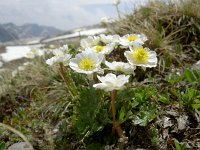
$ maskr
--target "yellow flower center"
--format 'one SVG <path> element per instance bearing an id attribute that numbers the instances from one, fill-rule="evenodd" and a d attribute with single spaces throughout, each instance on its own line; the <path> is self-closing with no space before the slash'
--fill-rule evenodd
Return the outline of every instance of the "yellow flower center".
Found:
<path id="1" fill-rule="evenodd" d="M 96 52 L 101 52 L 104 48 L 106 46 L 96 46 L 95 48 Z"/>
<path id="2" fill-rule="evenodd" d="M 95 67 L 95 63 L 96 65 L 95 61 L 89 58 L 84 58 L 86 59 L 81 60 L 79 64 L 79 68 L 86 71 L 90 71 L 94 69 Z"/>
<path id="3" fill-rule="evenodd" d="M 136 36 L 129 36 L 128 39 L 130 41 L 134 41 L 138 39 L 138 37 Z"/>
<path id="4" fill-rule="evenodd" d="M 141 64 L 147 64 L 148 58 L 149 58 L 149 54 L 148 51 L 142 48 L 137 48 L 133 51 L 132 56 L 133 58 L 136 63 Z"/>

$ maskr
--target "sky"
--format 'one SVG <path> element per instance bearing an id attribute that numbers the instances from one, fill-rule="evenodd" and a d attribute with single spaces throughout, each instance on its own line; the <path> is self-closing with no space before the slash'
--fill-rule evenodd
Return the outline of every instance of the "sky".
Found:
<path id="1" fill-rule="evenodd" d="M 68 30 L 73 29 L 87 25 L 95 24 L 100 22 L 102 17 L 107 17 L 117 19 L 117 13 L 115 8 L 112 4 L 113 0 L 0 0 L 0 23 L 12 22 L 18 25 L 21 25 L 27 23 L 36 23 L 40 25 L 52 26 L 64 30 Z M 121 0 L 120 7 L 121 14 L 125 14 L 131 11 L 137 5 L 144 4 L 147 0 Z"/>

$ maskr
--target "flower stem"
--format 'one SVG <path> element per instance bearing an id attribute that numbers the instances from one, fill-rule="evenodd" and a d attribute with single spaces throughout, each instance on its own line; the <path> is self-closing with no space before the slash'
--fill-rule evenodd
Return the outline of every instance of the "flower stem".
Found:
<path id="1" fill-rule="evenodd" d="M 115 90 L 111 91 L 111 108 L 113 121 L 112 121 L 113 123 L 112 132 L 114 135 L 115 130 L 120 138 L 119 142 L 122 143 L 124 143 L 128 140 L 124 133 L 124 132 L 121 127 L 120 125 L 116 120 L 116 109 L 115 104 L 117 93 L 117 92 L 117 91 Z"/>
<path id="2" fill-rule="evenodd" d="M 96 85 L 98 82 L 97 74 L 95 72 L 93 75 L 93 81 Z M 99 90 L 99 94 L 103 100 L 104 94 L 103 96 L 103 91 L 101 90 Z"/>
<path id="3" fill-rule="evenodd" d="M 63 63 L 58 64 L 60 65 L 60 74 L 69 92 L 72 97 L 74 97 L 74 95 L 70 87 L 70 85 L 68 81 L 69 81 L 65 75 Z"/>
<path id="4" fill-rule="evenodd" d="M 72 75 L 70 71 L 69 72 L 68 67 L 62 67 L 66 70 L 64 70 L 65 74 L 65 76 L 69 82 L 70 84 L 69 83 L 70 89 L 71 89 L 74 96 L 78 95 L 78 93 L 76 85 L 72 77 Z M 69 77 L 70 75 L 70 79 Z M 66 74 L 67 73 L 69 74 Z M 68 76 L 67 77 L 67 75 L 68 75 Z"/>
<path id="5" fill-rule="evenodd" d="M 116 4 L 117 15 L 118 13 L 118 18 L 121 19 L 119 8 L 118 4 L 117 6 Z"/>
<path id="6" fill-rule="evenodd" d="M 116 128 L 116 111 L 115 104 L 117 92 L 118 91 L 115 90 L 111 91 L 111 106 L 112 116 L 113 122 L 112 133 L 114 133 Z"/>

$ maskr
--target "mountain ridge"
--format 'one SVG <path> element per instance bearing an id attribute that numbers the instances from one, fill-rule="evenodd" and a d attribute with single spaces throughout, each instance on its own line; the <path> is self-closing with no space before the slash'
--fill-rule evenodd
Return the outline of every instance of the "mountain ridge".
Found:
<path id="1" fill-rule="evenodd" d="M 18 26 L 13 23 L 9 22 L 11 23 L 8 23 L 0 24 L 0 41 L 1 43 L 13 41 L 22 39 L 33 38 L 44 38 L 54 36 L 62 33 L 65 32 L 61 30 L 54 27 L 48 26 L 39 25 L 34 23 L 27 23 L 23 25 Z"/>

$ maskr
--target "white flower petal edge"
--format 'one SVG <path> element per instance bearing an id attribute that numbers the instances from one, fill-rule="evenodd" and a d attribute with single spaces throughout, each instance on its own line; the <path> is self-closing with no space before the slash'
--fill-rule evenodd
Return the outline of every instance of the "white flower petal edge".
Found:
<path id="1" fill-rule="evenodd" d="M 121 62 L 117 62 L 115 61 L 111 63 L 112 62 L 105 61 L 105 65 L 111 70 L 125 73 L 126 74 L 134 74 L 134 69 L 135 71 L 136 67 L 128 63 Z"/>
<path id="2" fill-rule="evenodd" d="M 127 75 L 128 76 L 124 75 L 121 75 L 117 76 L 114 74 L 110 73 L 105 76 L 101 76 L 103 77 L 97 76 L 97 78 L 102 82 L 100 83 L 94 84 L 93 87 L 98 89 L 102 89 L 106 91 L 110 91 L 123 89 L 125 87 L 124 85 L 129 82 L 129 77 L 131 76 Z"/>
<path id="3" fill-rule="evenodd" d="M 100 66 L 102 62 L 104 59 L 104 55 L 100 53 L 97 53 L 89 49 L 86 50 L 76 55 L 75 58 L 73 58 L 71 59 L 69 64 L 70 68 L 79 73 L 89 74 L 88 75 L 95 73 L 93 72 L 98 72 L 100 71 L 101 73 L 102 69 L 101 71 L 101 66 Z"/>

